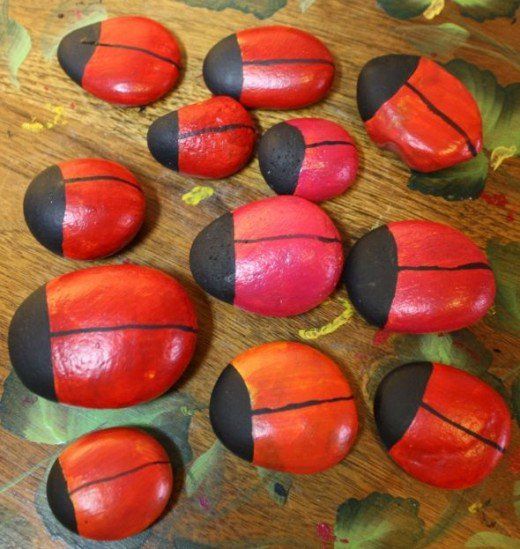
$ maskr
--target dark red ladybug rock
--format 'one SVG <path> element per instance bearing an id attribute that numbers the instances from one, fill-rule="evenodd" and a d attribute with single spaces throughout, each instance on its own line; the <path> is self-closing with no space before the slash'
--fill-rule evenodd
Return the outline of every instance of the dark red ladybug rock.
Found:
<path id="1" fill-rule="evenodd" d="M 338 366 L 331 359 L 309 346 L 292 342 L 274 342 L 255 347 L 239 355 L 222 372 L 212 392 L 210 407 L 210 419 L 215 433 L 227 448 L 240 457 L 258 466 L 276 470 L 304 474 L 315 473 L 330 468 L 346 457 L 355 440 L 358 424 L 356 407 L 350 386 Z"/>
<path id="2" fill-rule="evenodd" d="M 325 300 L 336 287 L 343 265 L 343 252 L 340 236 L 332 221 L 323 210 L 313 203 L 295 196 L 277 196 L 248 204 L 222 216 L 203 229 L 193 242 L 190 254 L 190 265 L 193 276 L 199 285 L 210 294 L 224 301 L 251 312 L 268 316 L 282 317 L 300 314 L 313 308 Z"/>
<path id="3" fill-rule="evenodd" d="M 69 445 L 60 455 L 50 470 L 47 481 L 47 499 L 52 512 L 61 523 L 70 530 L 86 538 L 102 541 L 119 540 L 139 533 L 154 523 L 162 514 L 171 495 L 173 484 L 172 468 L 166 451 L 157 440 L 139 429 L 119 427 L 89 433 Z"/>
<path id="4" fill-rule="evenodd" d="M 336 123 L 321 118 L 299 118 L 280 123 L 267 130 L 260 140 L 258 150 L 259 164 L 263 177 L 273 190 L 279 194 L 292 194 L 317 202 L 338 196 L 351 186 L 356 176 L 358 167 L 358 156 L 357 149 L 350 134 Z"/>
<path id="5" fill-rule="evenodd" d="M 13 368 L 25 386 L 42 397 L 63 403 L 92 408 L 116 408 L 134 405 L 157 397 L 169 389 L 179 378 L 188 364 L 195 349 L 197 326 L 194 308 L 183 287 L 173 278 L 158 270 L 135 265 L 113 265 L 80 270 L 56 278 L 32 293 L 18 308 L 9 326 L 8 347 Z"/>
<path id="6" fill-rule="evenodd" d="M 366 234 L 354 245 L 347 258 L 344 275 L 344 279 L 349 296 L 357 311 L 370 323 L 390 331 L 413 333 L 423 333 L 459 330 L 481 319 L 493 303 L 495 292 L 494 276 L 484 253 L 466 236 L 450 226 L 426 221 L 402 221 L 389 223 Z"/>
<path id="7" fill-rule="evenodd" d="M 126 16 L 110 19 L 83 27 L 68 34 L 61 40 L 58 50 L 58 60 L 68 76 L 88 92 L 108 102 L 124 106 L 139 106 L 148 104 L 160 98 L 173 88 L 179 76 L 181 65 L 181 55 L 177 41 L 165 27 L 156 21 L 144 17 Z"/>
<path id="8" fill-rule="evenodd" d="M 440 170 L 468 160 L 477 155 L 482 150 L 482 120 L 478 106 L 472 95 L 462 83 L 437 63 L 426 58 L 408 55 L 386 55 L 371 60 L 364 67 L 359 76 L 357 90 L 358 108 L 370 138 L 378 145 L 396 152 L 411 169 L 423 172 Z"/>
<path id="9" fill-rule="evenodd" d="M 256 138 L 256 127 L 250 115 L 242 105 L 230 97 L 221 96 L 186 106 L 156 120 L 150 127 L 148 133 L 148 146 L 151 153 L 158 162 L 171 169 L 192 176 L 204 178 L 221 178 L 228 177 L 242 168 L 251 156 Z"/>
<path id="10" fill-rule="evenodd" d="M 334 63 L 331 53 L 319 39 L 299 29 L 283 26 L 268 26 L 248 29 L 229 36 L 218 43 L 209 51 L 204 61 L 203 74 L 207 86 L 216 95 L 228 95 L 238 100 L 247 107 L 273 109 L 290 109 L 301 108 L 319 101 L 329 92 L 334 76 Z"/>
<path id="11" fill-rule="evenodd" d="M 393 460 L 407 472 L 421 481 L 441 488 L 458 489 L 467 488 L 480 482 L 494 469 L 502 457 L 510 439 L 511 422 L 509 409 L 501 396 L 488 385 L 476 377 L 451 366 L 427 362 L 418 362 L 401 366 L 390 372 L 382 381 L 377 390 L 374 407 L 376 423 L 381 437 Z"/>
<path id="12" fill-rule="evenodd" d="M 49 167 L 37 176 L 28 187 L 24 200 L 24 215 L 29 228 L 37 240 L 49 250 L 68 258 L 90 260 L 105 257 L 113 254 L 125 246 L 134 238 L 144 221 L 145 209 L 145 198 L 139 183 L 130 171 L 119 164 L 101 159 L 88 158 L 73 160 Z"/>

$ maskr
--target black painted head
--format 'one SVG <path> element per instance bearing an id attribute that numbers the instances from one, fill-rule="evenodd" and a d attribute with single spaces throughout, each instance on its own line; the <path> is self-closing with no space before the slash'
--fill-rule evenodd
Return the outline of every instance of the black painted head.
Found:
<path id="1" fill-rule="evenodd" d="M 166 167 L 178 172 L 179 146 L 179 127 L 178 112 L 175 111 L 159 118 L 153 122 L 148 131 L 147 138 L 148 147 L 153 157 L 160 163 Z"/>
<path id="2" fill-rule="evenodd" d="M 212 296 L 229 303 L 233 303 L 235 295 L 235 263 L 234 240 L 234 225 L 232 213 L 227 213 L 212 222 L 198 234 L 193 243 L 190 252 L 190 268 L 195 281 Z"/>
<path id="3" fill-rule="evenodd" d="M 9 354 L 13 368 L 24 385 L 30 390 L 40 396 L 53 401 L 57 400 L 55 389 L 51 353 L 49 319 L 46 295 L 46 286 L 42 286 L 23 301 L 16 311 L 9 326 L 8 341 Z"/>
<path id="4" fill-rule="evenodd" d="M 102 23 L 95 23 L 76 30 L 66 35 L 61 41 L 59 45 L 57 54 L 60 65 L 70 78 L 81 86 L 85 68 L 95 51 L 101 32 L 101 27 Z"/>
<path id="5" fill-rule="evenodd" d="M 250 397 L 246 384 L 238 371 L 230 364 L 223 371 L 216 383 L 211 396 L 210 405 L 210 419 L 214 432 L 221 442 L 232 452 L 238 456 L 250 462 L 253 460 L 254 448 L 252 433 L 252 418 Z"/>
<path id="6" fill-rule="evenodd" d="M 360 115 L 363 121 L 367 121 L 372 118 L 383 104 L 394 96 L 403 85 L 411 76 L 417 68 L 420 58 L 419 56 L 392 54 L 387 55 L 375 58 L 370 61 L 364 66 L 359 75 L 357 85 L 357 102 Z"/>
<path id="7" fill-rule="evenodd" d="M 204 59 L 203 68 L 203 75 L 205 83 L 212 93 L 216 95 L 227 95 L 239 100 L 242 91 L 243 81 L 243 70 L 242 57 L 237 35 L 233 34 L 225 38 L 212 47 Z"/>
<path id="8" fill-rule="evenodd" d="M 416 362 L 400 366 L 393 370 L 384 377 L 377 390 L 374 405 L 374 411 L 377 428 L 385 446 L 389 450 L 403 437 L 416 416 L 433 370 L 433 365 L 429 362 Z"/>
<path id="9" fill-rule="evenodd" d="M 352 248 L 346 260 L 343 278 L 350 299 L 355 308 L 369 323 L 382 328 L 386 325 L 397 286 L 398 270 L 397 246 L 394 238 L 388 227 L 384 225 L 364 235 Z"/>
<path id="10" fill-rule="evenodd" d="M 50 470 L 47 481 L 47 499 L 51 510 L 60 523 L 76 534 L 78 532 L 76 519 L 73 504 L 70 497 L 67 485 L 59 459 L 57 459 Z"/>
<path id="11" fill-rule="evenodd" d="M 272 127 L 264 133 L 259 143 L 258 151 L 259 165 L 262 174 L 267 183 L 276 193 L 286 195 L 294 194 L 305 157 L 305 142 L 302 134 L 298 128 L 283 122 Z"/>
<path id="12" fill-rule="evenodd" d="M 62 246 L 63 242 L 63 226 L 66 204 L 65 186 L 60 168 L 54 165 L 40 173 L 30 184 L 25 193 L 23 209 L 26 222 L 33 236 L 46 248 L 59 255 L 63 254 Z"/>

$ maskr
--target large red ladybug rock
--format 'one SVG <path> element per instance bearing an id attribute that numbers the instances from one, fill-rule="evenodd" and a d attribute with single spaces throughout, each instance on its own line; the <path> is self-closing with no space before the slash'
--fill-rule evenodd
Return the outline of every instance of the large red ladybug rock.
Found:
<path id="1" fill-rule="evenodd" d="M 299 118 L 277 124 L 266 131 L 259 142 L 258 153 L 260 170 L 264 178 L 274 191 L 280 194 L 293 194 L 317 202 L 338 196 L 351 186 L 356 176 L 358 167 L 358 156 L 357 149 L 350 134 L 336 123 L 321 118 Z"/>
<path id="2" fill-rule="evenodd" d="M 8 345 L 13 368 L 25 386 L 42 397 L 63 403 L 92 408 L 116 408 L 134 405 L 157 397 L 169 389 L 179 378 L 188 364 L 195 349 L 197 326 L 194 308 L 186 292 L 176 280 L 158 270 L 134 265 L 117 265 L 90 268 L 70 273 L 54 279 L 31 294 L 18 308 L 9 327 Z"/>
<path id="3" fill-rule="evenodd" d="M 179 76 L 181 65 L 181 56 L 178 42 L 165 27 L 156 21 L 144 17 L 126 16 L 110 19 L 83 27 L 68 34 L 61 40 L 58 50 L 58 60 L 68 76 L 88 92 L 108 102 L 124 106 L 139 106 L 148 104 L 160 98 L 173 88 Z"/>
<path id="4" fill-rule="evenodd" d="M 501 396 L 488 385 L 476 377 L 451 366 L 426 362 L 418 362 L 401 366 L 390 372 L 382 381 L 377 390 L 374 407 L 377 426 L 381 437 L 393 460 L 407 472 L 423 482 L 443 488 L 461 489 L 476 485 L 493 470 L 502 457 L 509 442 L 511 423 L 509 409 Z"/>
<path id="5" fill-rule="evenodd" d="M 113 254 L 128 244 L 136 235 L 144 220 L 145 210 L 145 198 L 139 183 L 130 171 L 119 164 L 101 159 L 88 158 L 74 160 L 51 166 L 38 175 L 30 184 L 24 197 L 24 215 L 29 228 L 37 240 L 49 250 L 68 258 L 90 260 L 108 256 Z"/>
<path id="6" fill-rule="evenodd" d="M 485 254 L 466 236 L 452 227 L 428 221 L 402 221 L 389 223 L 366 234 L 354 245 L 346 261 L 344 279 L 351 301 L 361 315 L 370 323 L 390 331 L 413 333 L 424 333 L 456 330 L 466 327 L 482 318 L 493 303 L 495 292 L 494 277 Z"/>
<path id="7" fill-rule="evenodd" d="M 299 343 L 287 342 L 274 342 L 255 347 L 238 356 L 224 369 L 213 390 L 210 405 L 210 419 L 216 435 L 228 449 L 240 457 L 258 466 L 295 473 L 315 473 L 331 467 L 346 457 L 354 441 L 358 427 L 357 413 L 353 395 L 348 382 L 337 365 L 330 359 L 313 348 Z"/>
<path id="8" fill-rule="evenodd" d="M 139 429 L 118 427 L 89 433 L 74 442 L 63 451 L 50 470 L 47 482 L 47 496 L 50 508 L 56 517 L 65 527 L 86 538 L 102 541 L 119 540 L 143 531 L 156 521 L 164 510 L 172 492 L 173 478 L 170 460 L 165 450 L 157 440 Z"/>
<path id="9" fill-rule="evenodd" d="M 194 104 L 182 108 L 158 119 L 150 126 L 147 139 L 150 152 L 158 162 L 171 169 L 192 176 L 204 178 L 221 178 L 228 177 L 242 168 L 251 156 L 256 138 L 256 127 L 250 115 L 242 105 L 230 97 L 220 96 Z"/>
<path id="10" fill-rule="evenodd" d="M 267 26 L 248 29 L 229 36 L 218 43 L 209 51 L 204 61 L 203 74 L 207 86 L 215 94 L 228 95 L 235 98 L 245 105 L 252 108 L 281 109 L 292 109 L 304 107 L 320 100 L 329 92 L 334 76 L 334 63 L 331 53 L 319 39 L 299 29 L 283 26 Z"/>
<path id="11" fill-rule="evenodd" d="M 386 55 L 374 59 L 367 63 L 359 75 L 357 90 L 358 108 L 370 138 L 378 145 L 394 151 L 414 170 L 425 172 L 440 170 L 468 160 L 477 155 L 482 150 L 482 120 L 478 106 L 472 95 L 462 83 L 437 63 L 426 58 L 408 55 Z"/>
<path id="12" fill-rule="evenodd" d="M 283 317 L 306 312 L 324 301 L 336 287 L 343 265 L 343 251 L 339 233 L 326 213 L 316 205 L 299 197 L 279 196 L 254 202 L 221 216 L 201 231 L 194 241 L 190 253 L 190 265 L 193 276 L 199 285 L 210 294 L 224 301 L 251 312 L 268 316 Z"/>

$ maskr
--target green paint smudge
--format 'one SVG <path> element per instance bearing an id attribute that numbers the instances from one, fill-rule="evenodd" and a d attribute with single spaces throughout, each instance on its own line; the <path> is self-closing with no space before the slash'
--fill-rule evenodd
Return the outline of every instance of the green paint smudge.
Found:
<path id="1" fill-rule="evenodd" d="M 9 18 L 9 0 L 4 0 L 0 14 L 0 50 L 3 57 L 6 60 L 11 83 L 18 88 L 20 87 L 17 75 L 20 67 L 31 50 L 31 38 L 26 28 L 15 20 Z"/>

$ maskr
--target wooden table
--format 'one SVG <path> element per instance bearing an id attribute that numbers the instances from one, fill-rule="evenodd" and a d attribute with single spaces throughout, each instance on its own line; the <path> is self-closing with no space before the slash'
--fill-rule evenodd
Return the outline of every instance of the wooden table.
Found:
<path id="1" fill-rule="evenodd" d="M 518 372 L 519 345 L 518 286 L 520 243 L 520 162 L 510 158 L 488 176 L 484 197 L 474 201 L 451 201 L 407 189 L 408 171 L 398 159 L 370 143 L 357 113 L 354 95 L 358 70 L 372 57 L 390 52 L 417 52 L 414 41 L 423 49 L 431 46 L 432 29 L 449 40 L 434 39 L 441 62 L 456 56 L 492 72 L 503 86 L 519 80 L 518 24 L 504 17 L 480 23 L 462 15 L 452 0 L 432 22 L 423 17 L 401 22 L 367 0 L 106 0 L 62 1 L 4 0 L 1 25 L 3 62 L 1 76 L 0 178 L 2 205 L 0 223 L 0 324 L 2 337 L 0 374 L 5 384 L 0 408 L 2 447 L 0 459 L 0 545 L 4 547 L 94 547 L 68 533 L 51 518 L 42 490 L 46 472 L 63 443 L 97 427 L 118 424 L 148 425 L 168 441 L 178 473 L 174 508 L 148 532 L 113 547 L 331 547 L 427 547 L 508 547 L 520 544 L 516 513 L 520 513 L 519 440 L 516 421 L 512 446 L 495 472 L 477 488 L 445 492 L 414 481 L 390 461 L 377 438 L 371 408 L 371 395 L 385 365 L 421 358 L 451 362 L 504 388 L 509 397 Z M 191 241 L 202 227 L 229 209 L 272 194 L 260 176 L 256 159 L 237 175 L 224 181 L 199 181 L 174 174 L 156 163 L 148 153 L 145 137 L 149 124 L 163 113 L 210 96 L 201 77 L 202 60 L 212 43 L 244 27 L 273 23 L 296 25 L 321 37 L 335 54 L 339 69 L 332 93 L 322 104 L 296 112 L 254 112 L 261 129 L 293 116 L 323 116 L 343 124 L 356 138 L 363 160 L 358 182 L 347 194 L 323 204 L 347 241 L 354 241 L 368 230 L 388 221 L 415 218 L 444 222 L 461 229 L 490 253 L 499 281 L 499 299 L 493 313 L 468 330 L 449 335 L 408 337 L 379 334 L 356 315 L 333 333 L 308 342 L 337 360 L 356 390 L 362 428 L 355 448 L 341 464 L 322 474 L 298 477 L 262 471 L 240 461 L 217 444 L 208 421 L 208 399 L 217 376 L 230 359 L 250 346 L 277 339 L 302 340 L 298 331 L 325 325 L 343 312 L 344 289 L 339 289 L 327 302 L 305 315 L 287 319 L 269 319 L 247 314 L 206 296 L 192 280 L 187 263 Z M 126 164 L 144 185 L 148 205 L 147 222 L 135 245 L 100 264 L 131 262 L 160 268 L 180 279 L 196 303 L 201 329 L 197 354 L 186 376 L 173 393 L 140 408 L 112 412 L 72 409 L 38 399 L 22 388 L 10 369 L 6 345 L 7 326 L 16 307 L 31 291 L 55 276 L 87 265 L 51 255 L 34 240 L 23 221 L 22 202 L 27 183 L 45 167 L 65 159 L 99 155 Z M 74 26 L 120 14 L 143 14 L 157 19 L 174 31 L 183 46 L 187 67 L 181 83 L 168 97 L 144 109 L 118 109 L 87 95 L 62 73 L 53 51 L 61 36 Z M 197 185 L 212 187 L 214 195 L 193 206 L 182 198 Z M 509 127 L 519 135 L 517 103 L 516 127 Z M 510 0 L 491 4 L 519 5 Z M 453 27 L 432 27 L 450 21 Z"/>

